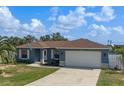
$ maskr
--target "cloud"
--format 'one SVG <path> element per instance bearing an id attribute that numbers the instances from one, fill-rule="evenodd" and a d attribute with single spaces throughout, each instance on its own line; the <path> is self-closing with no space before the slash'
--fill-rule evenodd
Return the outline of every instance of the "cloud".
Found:
<path id="1" fill-rule="evenodd" d="M 93 30 L 106 31 L 108 30 L 105 26 L 101 25 L 92 24 L 91 27 Z"/>
<path id="2" fill-rule="evenodd" d="M 99 25 L 93 24 L 88 28 L 92 31 L 88 33 L 90 36 L 94 37 L 100 35 L 110 35 L 111 34 L 110 30 L 111 32 L 111 28 L 110 27 L 106 27 L 102 25 Z"/>
<path id="3" fill-rule="evenodd" d="M 52 7 L 50 10 L 51 14 L 48 19 L 48 20 L 52 21 L 56 21 L 56 18 L 58 14 L 59 10 L 59 8 L 57 7 Z"/>
<path id="4" fill-rule="evenodd" d="M 122 35 L 124 34 L 124 28 L 120 26 L 116 26 L 118 27 L 113 27 L 113 30 Z"/>
<path id="5" fill-rule="evenodd" d="M 54 33 L 59 32 L 63 33 L 70 32 L 68 31 L 70 30 L 59 27 L 59 25 L 55 23 L 50 27 L 50 29 L 49 30 Z"/>
<path id="6" fill-rule="evenodd" d="M 108 27 L 101 25 L 99 25 L 93 24 L 89 26 L 89 28 L 91 31 L 87 34 L 93 37 L 96 37 L 100 35 L 103 36 L 111 35 L 112 33 L 121 34 L 119 35 L 124 35 L 124 28 L 122 26 L 112 27 Z"/>
<path id="7" fill-rule="evenodd" d="M 9 8 L 5 7 L 0 7 L 0 28 L 5 29 L 3 30 L 9 31 L 13 30 L 14 31 L 19 29 L 20 27 L 20 21 L 14 17 L 10 11 L 9 12 Z"/>
<path id="8" fill-rule="evenodd" d="M 104 6 L 104 8 L 103 6 L 100 13 L 94 13 L 94 15 L 92 15 L 95 20 L 99 22 L 108 22 L 112 20 L 116 17 L 114 13 L 114 9 L 113 8 L 108 6 Z"/>
<path id="9" fill-rule="evenodd" d="M 31 19 L 31 21 L 32 22 L 28 23 L 21 24 L 20 32 L 21 30 L 22 34 L 26 35 L 31 34 L 37 36 L 38 35 L 39 37 L 40 34 L 43 35 L 47 33 L 45 25 L 43 25 L 43 23 L 39 20 L 35 18 Z"/>
<path id="10" fill-rule="evenodd" d="M 56 22 L 52 24 L 51 28 L 49 29 L 53 32 L 54 30 L 54 32 L 58 31 L 59 32 L 65 33 L 77 28 L 87 24 L 87 22 L 84 18 L 86 13 L 85 12 L 85 8 L 83 7 L 77 7 L 74 11 L 70 10 L 68 14 L 64 15 L 58 15 L 58 17 L 56 17 Z"/>
<path id="11" fill-rule="evenodd" d="M 73 28 L 71 29 L 79 27 L 87 23 L 85 19 L 84 18 L 85 12 L 85 8 L 81 7 L 77 7 L 74 11 L 71 11 L 71 9 L 67 15 L 60 15 L 58 18 L 58 23 L 66 27 L 71 28 L 69 27 Z"/>
<path id="12" fill-rule="evenodd" d="M 70 31 L 75 31 L 73 30 L 78 29 L 83 26 L 87 25 L 87 21 L 86 19 L 87 17 L 91 17 L 95 19 L 96 21 L 101 22 L 107 22 L 112 20 L 116 17 L 112 8 L 113 7 L 102 7 L 101 11 L 100 13 L 86 12 L 86 9 L 83 7 L 76 7 L 75 10 L 71 10 L 66 14 L 57 15 L 60 9 L 57 7 L 53 7 L 50 9 L 51 15 L 49 16 L 49 20 L 53 22 L 50 28 L 47 28 L 49 31 L 54 32 L 68 33 Z M 0 30 L 1 34 L 3 31 L 4 35 L 20 35 L 24 36 L 25 35 L 32 34 L 37 36 L 42 35 L 46 33 L 47 33 L 46 27 L 45 26 L 41 20 L 34 18 L 28 23 L 21 23 L 21 21 L 15 17 L 13 15 L 9 9 L 8 7 L 0 7 Z M 120 26 L 114 27 L 109 27 L 102 25 L 93 24 L 89 26 L 88 30 L 90 30 L 89 35 L 94 37 L 99 35 L 106 36 L 104 35 L 109 35 L 114 32 L 116 33 L 123 34 L 124 34 L 124 28 Z M 88 21 L 89 23 L 91 22 L 89 21 Z"/>
<path id="13" fill-rule="evenodd" d="M 40 33 L 42 34 L 46 32 L 45 30 L 45 26 L 43 24 L 40 20 L 36 19 L 35 18 L 31 19 L 31 23 L 25 23 L 23 24 L 19 21 L 21 20 L 19 20 L 13 16 L 11 12 L 8 7 L 0 7 L 0 30 L 3 35 L 15 35 L 19 34 L 19 33 L 23 35 L 34 34 Z"/>
<path id="14" fill-rule="evenodd" d="M 68 32 L 83 26 L 87 24 L 87 22 L 86 18 L 91 17 L 97 21 L 100 22 L 108 22 L 112 20 L 116 17 L 114 13 L 114 9 L 111 7 L 106 6 L 101 8 L 101 12 L 97 13 L 90 12 L 86 12 L 86 9 L 83 7 L 78 7 L 74 10 L 72 11 L 71 9 L 68 14 L 64 15 L 57 15 L 59 16 L 55 17 L 56 21 L 56 25 L 54 28 L 56 27 L 57 31 L 62 32 Z M 106 34 L 110 34 L 110 32 L 106 30 L 111 28 L 106 28 L 102 25 L 99 26 L 99 27 L 95 25 L 92 25 L 96 31 L 95 26 L 96 26 L 98 30 L 103 31 L 98 33 L 100 34 L 100 33 L 104 34 L 105 33 Z M 95 36 L 95 32 L 91 32 L 94 33 Z M 55 24 L 55 23 L 53 24 L 54 26 Z M 104 31 L 104 33 L 102 32 Z M 62 31 L 59 31 L 60 30 Z"/>
<path id="15" fill-rule="evenodd" d="M 71 35 L 63 35 L 64 37 L 69 39 L 70 40 L 75 40 L 77 38 Z"/>
<path id="16" fill-rule="evenodd" d="M 45 27 L 40 20 L 33 18 L 35 19 L 31 19 L 31 23 L 30 24 L 24 23 L 26 24 L 22 24 L 22 29 L 25 31 L 38 32 L 36 33 L 43 32 L 45 31 Z"/>

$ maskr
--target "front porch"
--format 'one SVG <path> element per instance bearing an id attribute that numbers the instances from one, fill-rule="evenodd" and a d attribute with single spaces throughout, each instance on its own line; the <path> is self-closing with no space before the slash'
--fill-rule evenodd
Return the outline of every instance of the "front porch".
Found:
<path id="1" fill-rule="evenodd" d="M 31 53 L 32 52 L 34 52 L 29 55 L 33 57 L 30 58 L 34 57 L 33 60 L 33 62 L 42 64 L 43 65 L 49 65 L 56 66 L 60 66 L 61 58 L 62 54 L 60 52 L 62 51 L 58 49 L 53 48 L 55 49 L 51 49 L 47 48 L 49 49 L 32 49 Z"/>
<path id="2" fill-rule="evenodd" d="M 40 62 L 40 64 L 45 65 L 49 65 L 60 66 L 64 66 L 64 63 L 63 65 L 65 58 L 65 51 L 61 49 L 51 48 L 31 48 L 33 49 L 27 48 L 21 48 L 16 51 L 18 52 L 17 55 L 18 53 L 17 58 L 19 60 L 28 60 L 30 64 L 31 63 Z"/>

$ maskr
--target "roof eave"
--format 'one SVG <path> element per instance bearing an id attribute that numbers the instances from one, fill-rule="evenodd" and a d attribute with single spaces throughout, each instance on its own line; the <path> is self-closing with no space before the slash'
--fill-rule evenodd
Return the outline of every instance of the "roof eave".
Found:
<path id="1" fill-rule="evenodd" d="M 108 49 L 108 50 L 112 48 L 79 48 L 71 47 L 73 48 L 67 47 L 55 47 L 58 49 L 95 49 L 100 50 L 98 49 L 103 50 Z"/>

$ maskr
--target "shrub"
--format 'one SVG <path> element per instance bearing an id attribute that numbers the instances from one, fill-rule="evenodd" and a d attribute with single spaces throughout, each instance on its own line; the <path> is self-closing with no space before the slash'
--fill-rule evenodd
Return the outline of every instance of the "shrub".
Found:
<path id="1" fill-rule="evenodd" d="M 0 70 L 0 74 L 4 73 L 3 72 L 3 70 Z"/>
<path id="2" fill-rule="evenodd" d="M 29 64 L 31 62 L 28 60 L 17 60 L 17 63 Z"/>

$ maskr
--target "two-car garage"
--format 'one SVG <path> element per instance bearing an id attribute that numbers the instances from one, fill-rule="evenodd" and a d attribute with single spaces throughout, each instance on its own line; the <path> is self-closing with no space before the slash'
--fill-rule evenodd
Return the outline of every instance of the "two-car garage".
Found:
<path id="1" fill-rule="evenodd" d="M 101 51 L 82 51 L 78 50 L 80 51 L 72 50 L 73 51 L 67 50 L 69 51 L 65 51 L 65 66 L 76 67 L 85 67 L 96 68 L 100 68 L 101 66 Z"/>

